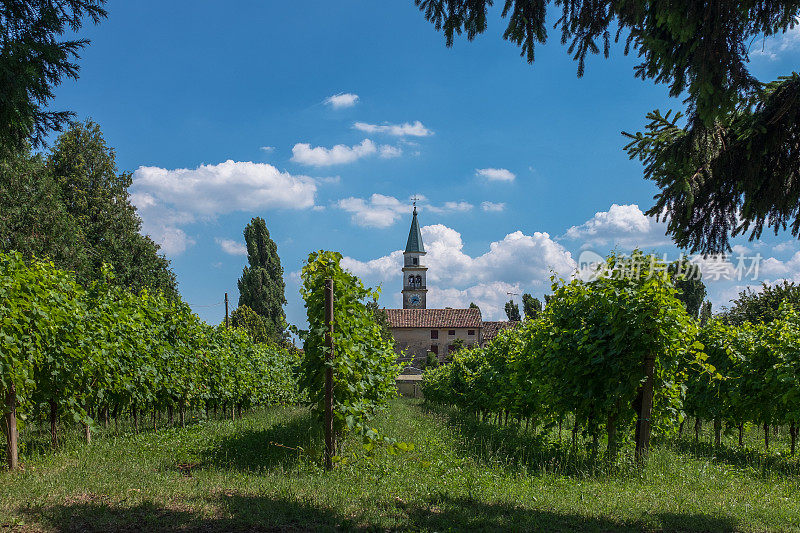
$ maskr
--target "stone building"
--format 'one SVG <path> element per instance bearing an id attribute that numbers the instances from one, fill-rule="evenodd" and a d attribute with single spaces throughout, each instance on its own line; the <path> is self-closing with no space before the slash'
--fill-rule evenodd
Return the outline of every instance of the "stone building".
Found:
<path id="1" fill-rule="evenodd" d="M 516 324 L 508 322 L 483 322 L 480 310 L 476 308 L 460 309 L 427 309 L 427 291 L 426 278 L 427 268 L 424 264 L 425 249 L 419 225 L 417 210 L 414 205 L 411 225 L 405 250 L 402 270 L 403 282 L 402 287 L 403 309 L 386 309 L 390 329 L 395 339 L 395 350 L 401 355 L 401 360 L 411 362 L 412 367 L 420 368 L 427 357 L 428 352 L 434 352 L 441 362 L 446 360 L 460 338 L 464 346 L 484 345 L 487 341 L 486 332 L 490 332 L 492 339 L 499 330 Z"/>

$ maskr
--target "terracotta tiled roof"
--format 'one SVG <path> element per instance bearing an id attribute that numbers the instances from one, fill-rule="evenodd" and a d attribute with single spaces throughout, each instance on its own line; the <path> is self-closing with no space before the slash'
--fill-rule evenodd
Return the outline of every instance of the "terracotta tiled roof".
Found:
<path id="1" fill-rule="evenodd" d="M 471 308 L 469 309 L 386 309 L 390 326 L 394 328 L 482 328 L 480 309 Z"/>
<path id="2" fill-rule="evenodd" d="M 483 342 L 490 342 L 501 330 L 515 327 L 521 323 L 518 321 L 483 321 Z"/>

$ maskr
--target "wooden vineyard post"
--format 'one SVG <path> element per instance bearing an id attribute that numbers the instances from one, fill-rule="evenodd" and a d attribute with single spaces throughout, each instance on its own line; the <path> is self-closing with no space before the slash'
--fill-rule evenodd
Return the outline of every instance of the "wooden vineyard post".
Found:
<path id="1" fill-rule="evenodd" d="M 325 339 L 326 353 L 325 393 L 324 404 L 325 458 L 325 469 L 331 470 L 333 466 L 332 461 L 335 445 L 333 426 L 333 371 L 332 367 L 333 353 L 333 280 L 329 278 L 325 280 L 325 319 L 326 335 Z"/>
<path id="2" fill-rule="evenodd" d="M 637 424 L 637 436 L 635 454 L 636 461 L 643 461 L 648 454 L 651 431 L 651 420 L 654 392 L 654 381 L 655 359 L 652 354 L 648 354 L 645 359 L 644 364 L 645 381 L 642 387 L 641 404 Z"/>
<path id="3" fill-rule="evenodd" d="M 16 410 L 16 393 L 13 383 L 5 396 L 5 417 L 6 447 L 7 463 L 10 470 L 15 470 L 19 468 L 18 459 L 18 440 Z"/>

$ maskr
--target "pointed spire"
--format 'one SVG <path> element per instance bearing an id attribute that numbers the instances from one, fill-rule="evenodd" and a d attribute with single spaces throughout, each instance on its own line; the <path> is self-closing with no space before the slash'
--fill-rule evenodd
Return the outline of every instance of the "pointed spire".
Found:
<path id="1" fill-rule="evenodd" d="M 414 206 L 411 226 L 410 229 L 407 244 L 405 251 L 406 253 L 410 252 L 425 253 L 423 242 L 417 216 L 416 200 L 414 202 Z"/>

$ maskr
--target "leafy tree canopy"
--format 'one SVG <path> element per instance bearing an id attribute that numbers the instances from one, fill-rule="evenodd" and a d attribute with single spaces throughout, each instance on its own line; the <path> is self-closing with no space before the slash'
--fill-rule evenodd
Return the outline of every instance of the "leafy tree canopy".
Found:
<path id="1" fill-rule="evenodd" d="M 523 309 L 524 315 L 526 320 L 532 319 L 536 319 L 542 310 L 542 301 L 535 297 L 534 298 L 531 294 L 525 293 L 522 295 Z"/>
<path id="2" fill-rule="evenodd" d="M 114 269 L 114 284 L 136 291 L 145 288 L 162 292 L 171 297 L 177 294 L 175 277 L 169 267 L 169 261 L 159 253 L 159 247 L 150 238 L 140 234 L 141 222 L 131 201 L 128 189 L 131 183 L 131 173 L 118 174 L 113 150 L 107 146 L 98 125 L 89 121 L 74 124 L 59 137 L 49 154 L 31 155 L 29 148 L 10 152 L 0 159 L 0 251 L 18 251 L 28 258 L 48 259 L 61 269 L 75 272 L 78 280 L 84 287 L 103 277 L 104 264 Z"/>
<path id="3" fill-rule="evenodd" d="M 22 149 L 28 139 L 36 146 L 41 145 L 47 133 L 53 129 L 60 129 L 69 119 L 72 113 L 47 111 L 46 107 L 54 96 L 53 90 L 66 78 L 77 79 L 79 68 L 76 62 L 80 52 L 90 41 L 83 39 L 61 39 L 66 33 L 77 33 L 86 19 L 96 24 L 108 15 L 103 7 L 106 0 L 1 0 L 0 5 L 0 103 L 0 152 Z"/>
<path id="4" fill-rule="evenodd" d="M 754 324 L 761 323 L 770 323 L 781 316 L 780 307 L 784 303 L 800 308 L 800 286 L 792 282 L 783 281 L 783 283 L 772 285 L 763 284 L 758 292 L 748 288 L 739 293 L 738 297 L 732 302 L 733 306 L 721 314 L 721 319 L 728 324 L 741 325 L 746 322 Z"/>
<path id="5" fill-rule="evenodd" d="M 65 211 L 73 220 L 87 253 L 87 261 L 77 270 L 78 278 L 84 284 L 101 278 L 104 264 L 114 268 L 115 283 L 135 291 L 146 288 L 162 291 L 172 296 L 176 295 L 176 283 L 174 274 L 169 268 L 169 261 L 159 253 L 159 247 L 148 237 L 141 234 L 141 220 L 130 200 L 129 188 L 132 182 L 131 172 L 118 174 L 114 150 L 107 145 L 98 124 L 88 120 L 83 123 L 75 123 L 58 138 L 46 162 L 46 171 L 58 186 L 61 201 Z"/>
<path id="6" fill-rule="evenodd" d="M 505 303 L 505 310 L 507 317 L 509 321 L 521 321 L 521 318 L 519 306 L 512 300 Z"/>

